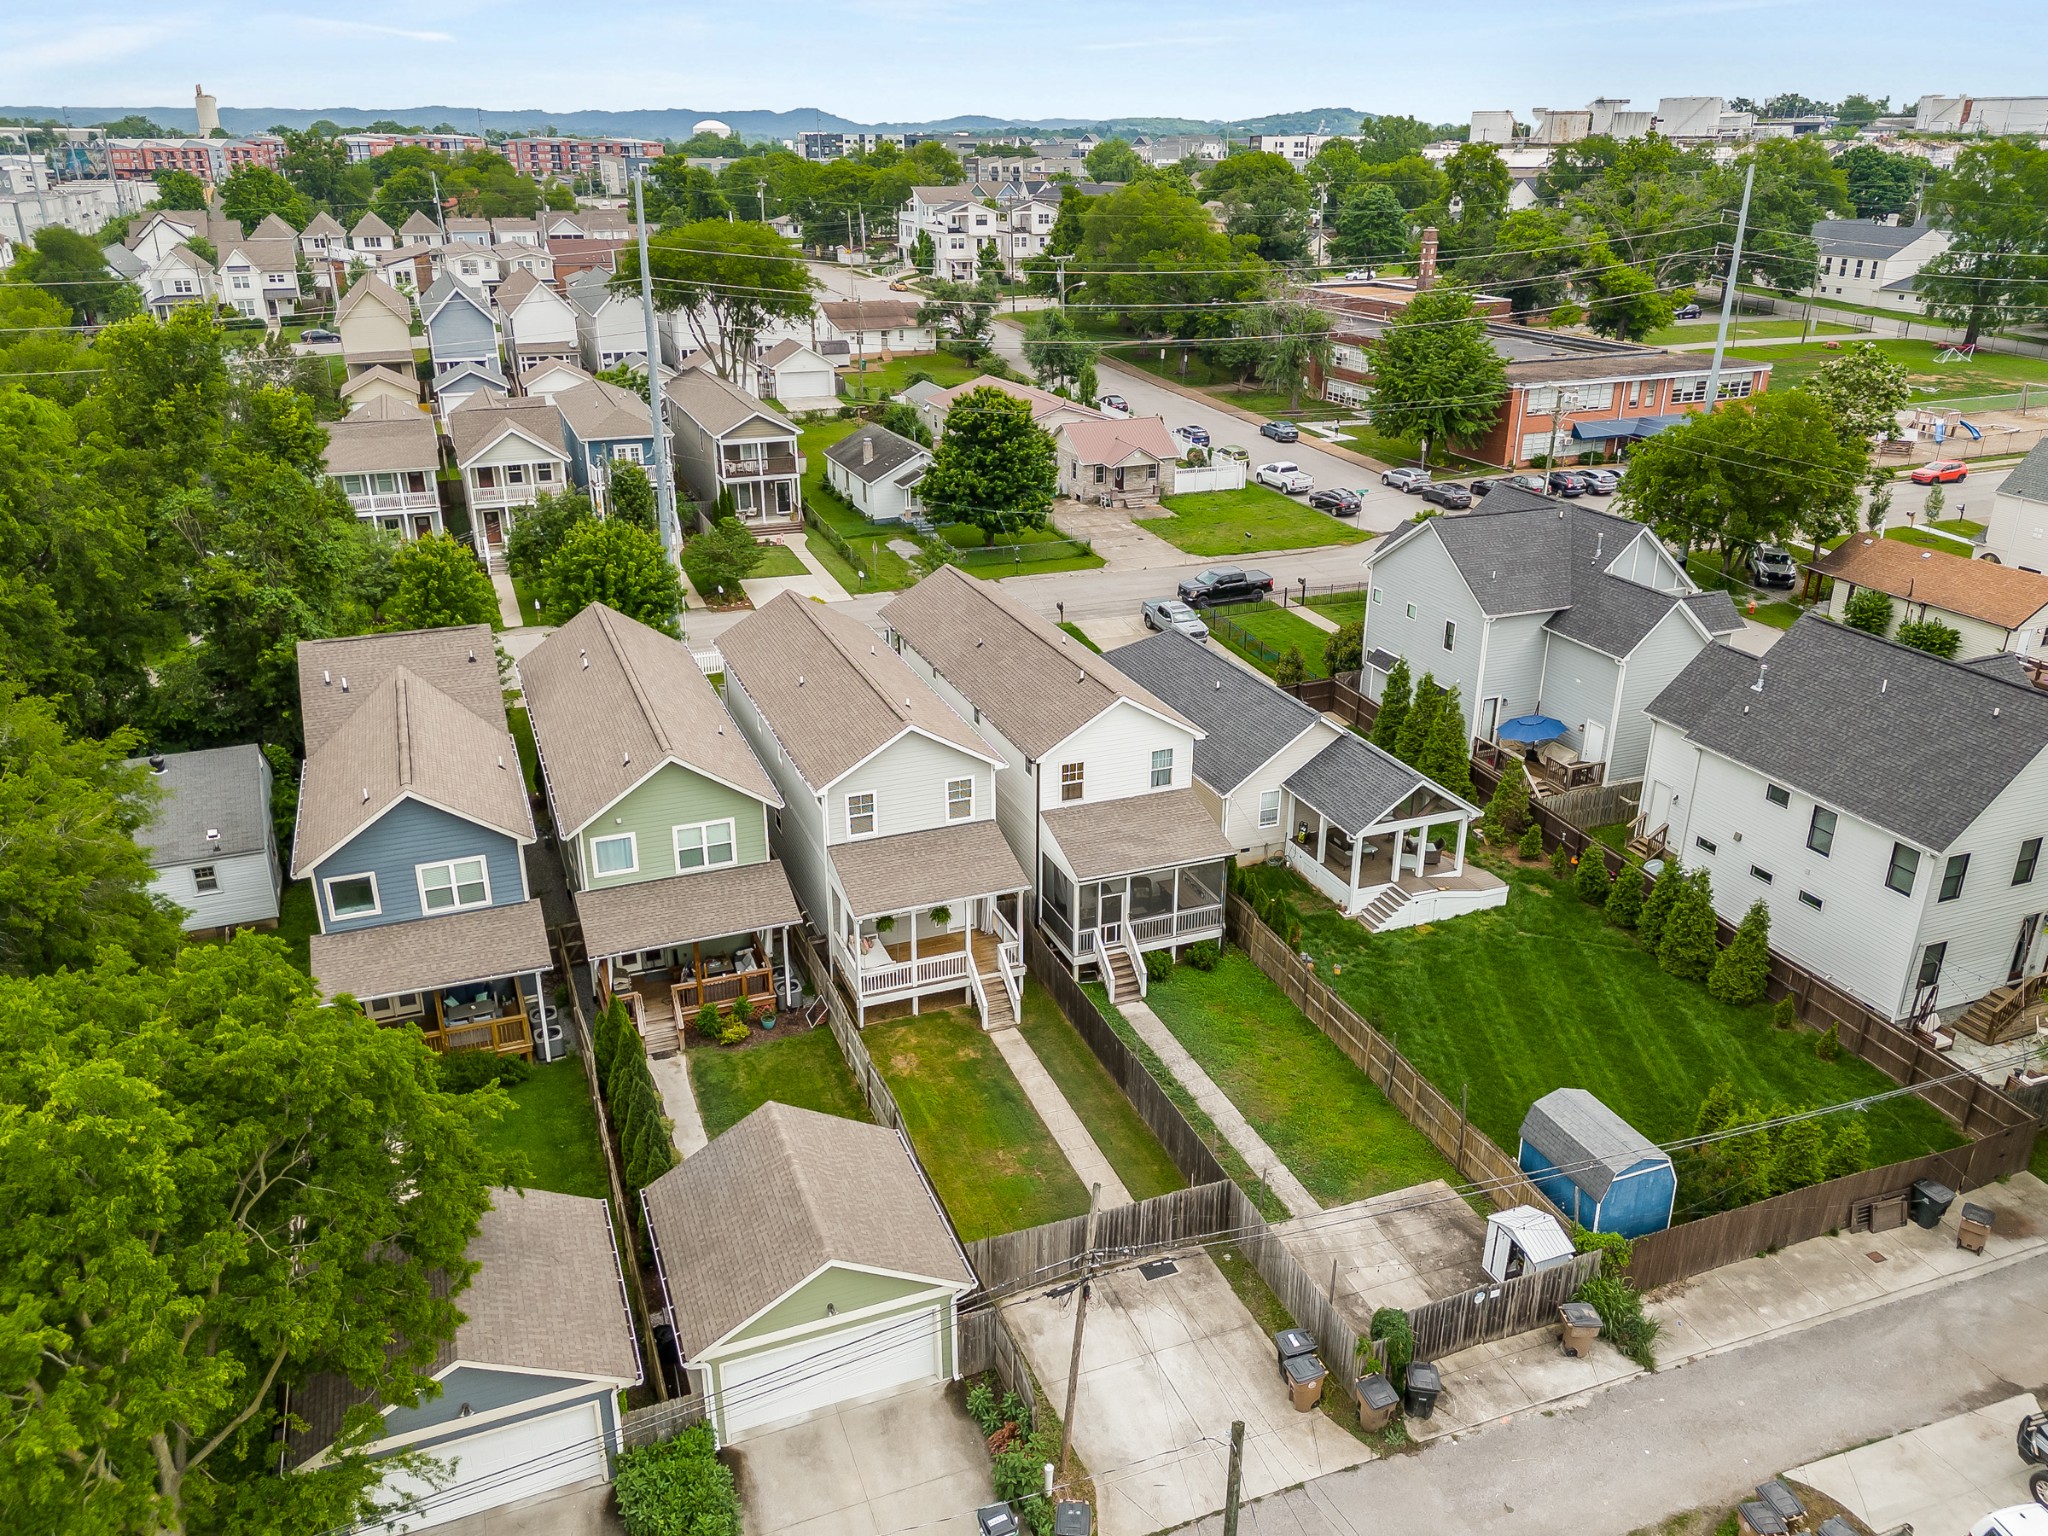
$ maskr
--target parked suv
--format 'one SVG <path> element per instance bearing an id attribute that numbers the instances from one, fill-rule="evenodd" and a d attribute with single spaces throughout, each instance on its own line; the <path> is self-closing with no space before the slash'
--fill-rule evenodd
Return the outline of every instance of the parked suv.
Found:
<path id="1" fill-rule="evenodd" d="M 1273 578 L 1263 571 L 1223 567 L 1205 570 L 1179 584 L 1177 594 L 1182 601 L 1196 607 L 1213 606 L 1217 604 L 1250 600 L 1273 590 Z"/>
<path id="2" fill-rule="evenodd" d="M 1424 500 L 1434 505 L 1450 510 L 1466 510 L 1472 505 L 1473 497 L 1465 487 L 1453 482 L 1431 483 L 1420 492 Z"/>
<path id="3" fill-rule="evenodd" d="M 1764 545 L 1755 547 L 1749 558 L 1749 568 L 1752 581 L 1761 587 L 1790 589 L 1796 584 L 1798 566 L 1786 551 L 1776 547 Z"/>
<path id="4" fill-rule="evenodd" d="M 1355 517 L 1362 508 L 1362 499 L 1358 492 L 1344 487 L 1330 487 L 1313 492 L 1308 499 L 1308 505 L 1341 518 Z"/>
<path id="5" fill-rule="evenodd" d="M 1553 493 L 1568 498 L 1576 498 L 1585 494 L 1585 486 L 1577 471 L 1569 470 L 1552 470 L 1547 477 L 1547 488 Z"/>
<path id="6" fill-rule="evenodd" d="M 1292 461 L 1278 461 L 1259 466 L 1254 475 L 1255 482 L 1290 495 L 1304 495 L 1314 489 L 1313 478 Z"/>
<path id="7" fill-rule="evenodd" d="M 1383 472 L 1381 479 L 1382 484 L 1410 494 L 1418 493 L 1431 482 L 1427 470 L 1411 467 L 1397 467 Z"/>

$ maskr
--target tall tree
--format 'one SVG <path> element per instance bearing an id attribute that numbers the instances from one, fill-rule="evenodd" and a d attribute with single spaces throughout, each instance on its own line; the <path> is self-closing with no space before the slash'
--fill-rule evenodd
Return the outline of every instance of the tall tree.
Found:
<path id="1" fill-rule="evenodd" d="M 109 270 L 102 249 L 93 239 L 53 223 L 34 232 L 33 249 L 17 260 L 16 275 L 48 292 L 68 305 L 73 321 L 80 324 L 102 323 L 136 315 L 140 305 L 136 288 Z"/>
<path id="2" fill-rule="evenodd" d="M 1069 270 L 1069 297 L 1096 307 L 1097 312 L 1128 328 L 1163 329 L 1178 337 L 1196 339 L 1229 334 L 1233 318 L 1227 309 L 1256 295 L 1265 277 L 1250 236 L 1233 237 L 1215 229 L 1203 204 L 1162 179 L 1145 179 L 1088 202 L 1082 216 L 1082 239 Z"/>
<path id="3" fill-rule="evenodd" d="M 993 538 L 1046 524 L 1057 485 L 1057 468 L 1052 440 L 1033 420 L 1029 403 L 997 388 L 984 386 L 969 391 L 951 405 L 931 464 L 919 488 L 920 498 L 936 520 L 974 524 Z"/>
<path id="4" fill-rule="evenodd" d="M 1249 152 L 1230 155 L 1203 173 L 1201 180 L 1203 195 L 1222 204 L 1227 234 L 1251 238 L 1259 255 L 1274 262 L 1297 262 L 1306 255 L 1309 220 L 1314 200 L 1309 184 L 1286 158 L 1273 152 Z"/>
<path id="5" fill-rule="evenodd" d="M 395 631 L 483 624 L 497 630 L 503 621 L 495 587 L 471 548 L 446 536 L 430 535 L 403 544 L 391 558 L 397 589 L 382 607 L 386 627 Z"/>
<path id="6" fill-rule="evenodd" d="M 1905 366 L 1891 359 L 1871 342 L 1851 346 L 1824 362 L 1804 387 L 1805 392 L 1819 400 L 1833 416 L 1845 444 L 1865 444 L 1897 435 L 1899 413 L 1910 404 L 1912 396 Z"/>
<path id="7" fill-rule="evenodd" d="M 2048 314 L 2048 153 L 2015 138 L 1964 147 L 1951 170 L 1940 176 L 1929 191 L 1926 208 L 1931 222 L 1950 236 L 1950 248 L 1920 269 L 1917 286 L 1931 318 L 1965 327 L 1965 343 L 1974 344 L 1983 332 L 2035 321 Z"/>
<path id="8" fill-rule="evenodd" d="M 775 323 L 807 319 L 813 313 L 815 281 L 787 241 L 764 225 L 709 219 L 664 229 L 650 240 L 649 258 L 657 308 L 683 314 L 696 345 L 711 357 L 721 379 L 736 380 L 762 332 Z M 631 295 L 639 292 L 640 267 L 637 249 L 630 245 L 620 251 L 613 290 Z"/>
<path id="9" fill-rule="evenodd" d="M 1505 293 L 1513 312 L 1519 315 L 1552 309 L 1566 297 L 1568 277 L 1587 266 L 1589 246 L 1571 219 L 1560 211 L 1548 208 L 1528 208 L 1508 214 L 1494 231 L 1491 249 L 1481 256 L 1460 258 L 1455 265 L 1461 279 Z M 1605 261 L 1614 262 L 1610 250 Z"/>
<path id="10" fill-rule="evenodd" d="M 1809 231 L 1824 216 L 1848 214 L 1852 207 L 1845 173 L 1834 161 L 1826 145 L 1811 135 L 1759 141 L 1743 159 L 1754 163 L 1756 171 L 1744 257 L 1744 275 L 1756 277 L 1782 292 L 1800 292 L 1812 287 L 1818 274 L 1818 248 Z M 1723 216 L 1732 219 L 1739 204 L 1740 189 L 1733 165 L 1719 175 Z"/>
<path id="11" fill-rule="evenodd" d="M 1400 736 L 1413 700 L 1413 693 L 1410 668 L 1405 657 L 1398 657 L 1386 678 L 1370 734 L 1371 742 L 1386 752 L 1397 755 Z"/>
<path id="12" fill-rule="evenodd" d="M 1859 143 L 1844 151 L 1837 161 L 1845 176 L 1849 198 L 1857 218 L 1901 215 L 1916 205 L 1926 162 L 1905 155 L 1889 152 L 1873 144 Z"/>
<path id="13" fill-rule="evenodd" d="M 1376 183 L 1360 183 L 1343 190 L 1330 214 L 1331 238 L 1329 244 L 1330 258 L 1337 263 L 1370 265 L 1398 259 L 1409 248 L 1409 216 L 1391 187 Z"/>
<path id="14" fill-rule="evenodd" d="M 275 214 L 296 228 L 303 228 L 315 212 L 310 200 L 277 171 L 253 162 L 246 162 L 235 167 L 221 183 L 220 206 L 222 213 L 251 230 L 266 217 Z"/>
<path id="15" fill-rule="evenodd" d="M 710 169 L 689 165 L 685 155 L 678 153 L 659 158 L 649 168 L 646 179 L 647 214 L 650 219 L 663 223 L 687 223 L 710 219 L 724 219 L 732 210 L 727 195 Z"/>
<path id="16" fill-rule="evenodd" d="M 1374 388 L 1366 413 L 1377 431 L 1394 438 L 1421 437 L 1424 457 L 1451 444 L 1478 438 L 1493 427 L 1506 392 L 1505 362 L 1486 335 L 1485 322 L 1476 314 L 1469 292 L 1446 283 L 1420 293 L 1388 327 L 1371 354 Z"/>
<path id="17" fill-rule="evenodd" d="M 1103 183 L 1126 183 L 1134 179 L 1143 168 L 1143 163 L 1128 141 L 1120 138 L 1106 138 L 1092 148 L 1084 159 L 1084 167 L 1091 181 Z"/>
<path id="18" fill-rule="evenodd" d="M 170 169 L 158 171 L 153 179 L 158 190 L 157 205 L 165 209 L 174 210 L 204 210 L 208 205 L 206 183 L 197 175 L 185 170 Z"/>
<path id="19" fill-rule="evenodd" d="M 629 460 L 612 460 L 607 494 L 609 515 L 651 534 L 658 535 L 656 493 L 651 480 L 643 466 Z"/>
<path id="20" fill-rule="evenodd" d="M 993 351 L 992 330 L 996 308 L 1001 300 L 1001 274 L 993 266 L 984 266 L 971 283 L 934 278 L 927 286 L 928 298 L 919 306 L 919 324 L 935 326 L 952 336 L 954 345 L 970 363 Z"/>
<path id="21" fill-rule="evenodd" d="M 565 622 L 593 602 L 600 602 L 669 636 L 679 636 L 683 594 L 679 572 L 654 536 L 617 519 L 577 522 L 541 571 L 542 601 L 558 622 Z"/>
<path id="22" fill-rule="evenodd" d="M 1360 159 L 1369 164 L 1388 164 L 1416 154 L 1438 137 L 1433 126 L 1410 116 L 1395 114 L 1379 114 L 1366 118 L 1361 124 L 1357 149 Z"/>
<path id="23" fill-rule="evenodd" d="M 1453 247 L 1469 249 L 1491 244 L 1493 229 L 1506 213 L 1512 181 L 1507 167 L 1496 146 L 1486 143 L 1466 143 L 1444 160 L 1446 216 L 1451 216 L 1451 205 L 1455 203 Z"/>
<path id="24" fill-rule="evenodd" d="M 1083 400 L 1093 400 L 1094 366 L 1101 350 L 1100 344 L 1080 335 L 1063 309 L 1052 307 L 1031 312 L 1025 317 L 1023 346 L 1024 356 L 1041 383 L 1048 388 L 1066 387 Z"/>
<path id="25" fill-rule="evenodd" d="M 1604 238 L 1583 249 L 1583 259 L 1588 270 L 1581 279 L 1581 290 L 1586 296 L 1588 323 L 1595 331 L 1619 340 L 1638 341 L 1669 324 L 1678 302 L 1690 296 L 1687 290 L 1672 291 L 1659 286 L 1651 275 L 1639 267 L 1615 260 Z"/>
<path id="26" fill-rule="evenodd" d="M 1258 351 L 1258 377 L 1269 390 L 1288 393 L 1290 412 L 1299 408 L 1301 391 L 1314 369 L 1328 367 L 1333 351 L 1331 317 L 1325 310 L 1283 289 L 1263 307 L 1254 311 L 1253 324 L 1259 328 Z"/>

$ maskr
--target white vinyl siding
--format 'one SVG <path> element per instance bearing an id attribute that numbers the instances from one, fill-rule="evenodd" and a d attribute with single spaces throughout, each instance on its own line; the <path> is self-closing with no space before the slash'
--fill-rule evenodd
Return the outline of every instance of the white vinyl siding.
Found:
<path id="1" fill-rule="evenodd" d="M 1479 667 L 1482 648 L 1491 656 L 1499 637 L 1497 633 L 1483 647 L 1476 642 L 1486 617 L 1434 532 L 1426 525 L 1371 567 L 1370 581 L 1384 593 L 1384 601 L 1369 604 L 1364 642 L 1366 650 L 1381 648 L 1408 659 L 1414 681 L 1428 671 L 1445 688 L 1456 684 L 1469 719 L 1479 694 Z M 1447 624 L 1455 624 L 1460 634 L 1473 637 L 1450 652 L 1443 647 Z M 1368 673 L 1368 688 L 1378 688 L 1384 681 Z"/>
<path id="2" fill-rule="evenodd" d="M 1126 798 L 1190 784 L 1193 733 L 1131 703 L 1120 699 L 1056 747 L 1042 764 L 1044 809 Z M 1083 766 L 1083 793 L 1077 801 L 1062 798 L 1060 769 L 1071 762 Z M 1167 784 L 1154 786 L 1154 752 L 1171 751 L 1171 773 Z"/>
<path id="3" fill-rule="evenodd" d="M 993 768 L 953 745 L 918 733 L 903 735 L 841 779 L 832 791 L 836 811 L 831 841 L 835 843 L 864 834 L 849 831 L 843 804 L 849 795 L 872 795 L 876 821 L 874 835 L 887 836 L 942 827 L 969 818 L 952 815 L 952 786 L 962 778 L 970 781 L 970 804 L 975 807 L 988 805 L 993 791 Z"/>
<path id="4" fill-rule="evenodd" d="M 1583 751 L 1587 721 L 1598 725 L 1603 739 L 1608 731 L 1619 682 L 1620 667 L 1612 658 L 1551 632 L 1541 697 L 1542 711 L 1565 724 L 1564 745 Z M 1616 770 L 1611 777 L 1628 777 Z"/>
<path id="5" fill-rule="evenodd" d="M 1628 657 L 1622 680 L 1618 714 L 1608 742 L 1609 781 L 1642 777 L 1649 750 L 1650 720 L 1646 708 L 1708 643 L 1689 615 L 1674 607 Z"/>

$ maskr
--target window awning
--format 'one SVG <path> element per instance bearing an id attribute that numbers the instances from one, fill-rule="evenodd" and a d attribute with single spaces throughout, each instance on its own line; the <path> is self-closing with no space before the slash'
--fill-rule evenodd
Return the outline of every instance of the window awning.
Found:
<path id="1" fill-rule="evenodd" d="M 1640 439 L 1656 436 L 1670 426 L 1684 419 L 1683 413 L 1605 419 L 1573 422 L 1572 437 L 1582 441 L 1602 441 L 1624 439 Z"/>

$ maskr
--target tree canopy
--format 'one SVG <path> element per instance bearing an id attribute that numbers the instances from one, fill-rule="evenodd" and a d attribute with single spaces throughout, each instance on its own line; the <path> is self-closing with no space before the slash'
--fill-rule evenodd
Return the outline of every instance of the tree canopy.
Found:
<path id="1" fill-rule="evenodd" d="M 1966 327 L 1965 343 L 1976 343 L 1981 333 L 2048 317 L 2048 152 L 2009 138 L 1964 147 L 1952 168 L 1936 179 L 1927 196 L 1927 216 L 1950 237 L 1950 248 L 1920 268 L 1918 288 L 1931 318 Z"/>
<path id="2" fill-rule="evenodd" d="M 649 258 L 656 308 L 682 314 L 697 346 L 711 357 L 721 379 L 736 380 L 762 332 L 775 322 L 807 319 L 813 311 L 815 282 L 790 243 L 764 225 L 711 218 L 663 229 L 649 240 Z M 614 291 L 637 295 L 641 276 L 638 249 L 630 244 L 618 252 L 618 269 L 611 285 Z"/>
<path id="3" fill-rule="evenodd" d="M 405 630 L 485 624 L 496 630 L 503 623 L 496 588 L 472 549 L 443 535 L 428 535 L 407 542 L 396 551 L 391 562 L 396 585 L 393 595 L 381 605 L 386 628 Z"/>
<path id="4" fill-rule="evenodd" d="M 1422 437 L 1427 451 L 1475 438 L 1492 428 L 1507 390 L 1505 363 L 1488 338 L 1468 291 L 1444 283 L 1418 294 L 1388 327 L 1373 351 L 1374 390 L 1366 411 L 1375 429 L 1394 438 Z"/>
<path id="5" fill-rule="evenodd" d="M 565 622 L 593 602 L 600 602 L 665 634 L 679 636 L 683 594 L 680 575 L 655 536 L 616 518 L 575 522 L 541 570 L 542 602 L 558 622 Z"/>
<path id="6" fill-rule="evenodd" d="M 993 537 L 1045 524 L 1057 486 L 1057 470 L 1052 440 L 1033 420 L 1029 403 L 998 388 L 983 385 L 959 397 L 951 406 L 931 464 L 919 486 L 920 498 L 936 520 L 974 524 Z"/>

